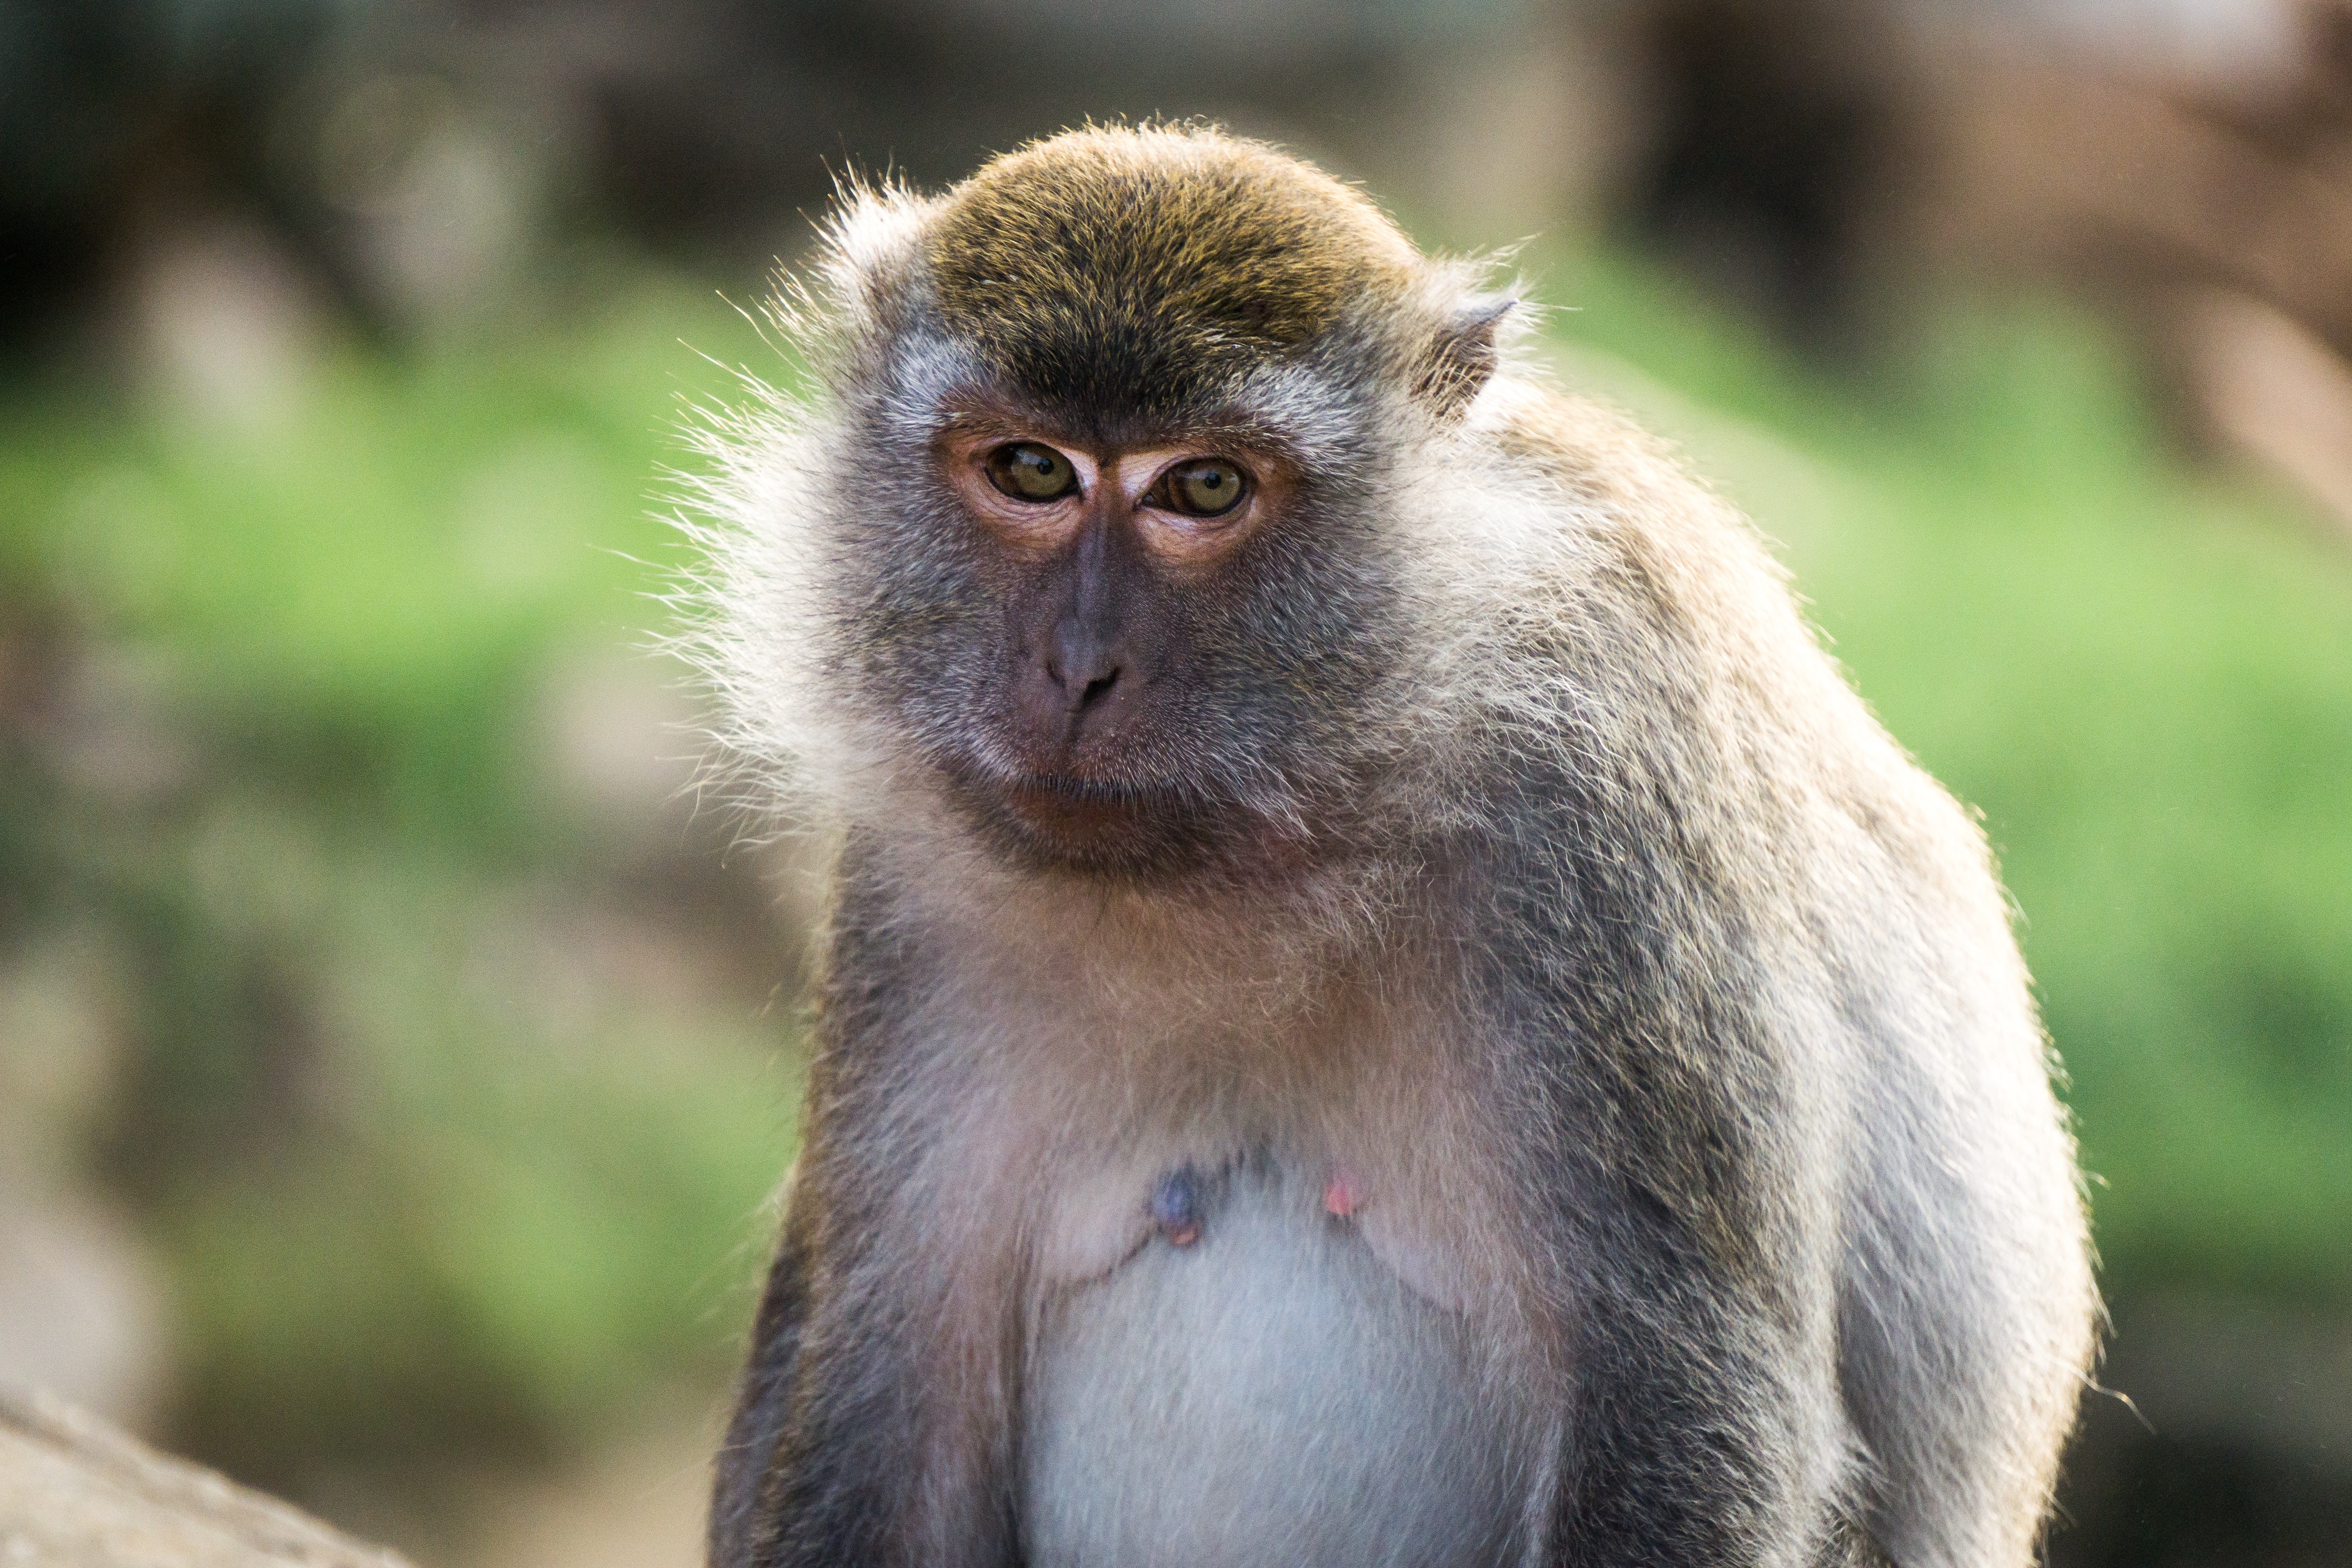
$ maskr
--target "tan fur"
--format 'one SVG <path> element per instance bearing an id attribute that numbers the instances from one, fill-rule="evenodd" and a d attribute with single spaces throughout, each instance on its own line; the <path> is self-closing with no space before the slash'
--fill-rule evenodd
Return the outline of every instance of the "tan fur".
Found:
<path id="1" fill-rule="evenodd" d="M 1309 342 L 1368 293 L 1393 300 L 1411 284 L 1415 258 L 1399 233 L 1361 196 L 1310 166 L 1267 148 L 1165 127 L 1074 132 L 996 160 L 947 195 L 927 229 L 925 249 L 945 317 L 992 349 L 1031 342 L 1066 329 L 1096 331 L 1105 320 L 1139 326 L 1180 357 L 1238 362 Z"/>

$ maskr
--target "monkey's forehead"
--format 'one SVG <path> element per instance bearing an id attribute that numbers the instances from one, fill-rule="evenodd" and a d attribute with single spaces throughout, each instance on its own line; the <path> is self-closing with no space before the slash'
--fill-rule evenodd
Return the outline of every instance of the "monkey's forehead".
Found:
<path id="1" fill-rule="evenodd" d="M 1352 307 L 1404 294 L 1419 259 L 1408 242 L 1368 201 L 1317 169 L 1267 147 L 1206 131 L 1151 128 L 1072 132 L 996 160 L 949 194 L 928 228 L 926 260 L 946 324 L 1036 395 L 1117 402 L 1176 400 L 1242 366 L 1312 342 Z"/>

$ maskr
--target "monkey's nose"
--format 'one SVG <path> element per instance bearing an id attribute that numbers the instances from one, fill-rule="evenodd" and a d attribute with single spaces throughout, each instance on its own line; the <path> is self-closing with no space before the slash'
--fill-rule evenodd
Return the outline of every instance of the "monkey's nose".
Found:
<path id="1" fill-rule="evenodd" d="M 1126 662 L 1117 647 L 1081 632 L 1075 635 L 1066 632 L 1055 639 L 1055 646 L 1045 660 L 1045 672 L 1061 698 L 1065 713 L 1073 720 L 1101 705 L 1126 673 Z"/>

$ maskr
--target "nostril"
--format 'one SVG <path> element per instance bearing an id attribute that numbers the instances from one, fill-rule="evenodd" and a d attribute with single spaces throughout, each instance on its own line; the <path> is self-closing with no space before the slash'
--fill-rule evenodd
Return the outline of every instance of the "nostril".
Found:
<path id="1" fill-rule="evenodd" d="M 1120 672 L 1117 666 L 1108 672 L 1087 682 L 1080 694 L 1077 705 L 1081 710 L 1094 706 L 1109 693 Z"/>
<path id="2" fill-rule="evenodd" d="M 1034 652 L 1034 669 L 1045 678 L 1039 695 L 1054 704 L 1067 720 L 1098 708 L 1119 689 L 1121 679 L 1129 673 L 1125 652 L 1115 640 L 1083 624 L 1066 624 Z"/>

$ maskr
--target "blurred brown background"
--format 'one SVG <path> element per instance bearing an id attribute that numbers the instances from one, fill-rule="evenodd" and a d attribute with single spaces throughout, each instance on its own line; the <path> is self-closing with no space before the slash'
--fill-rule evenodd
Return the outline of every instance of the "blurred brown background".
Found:
<path id="1" fill-rule="evenodd" d="M 1619 401 L 1673 435 L 1779 540 L 1826 634 L 1893 731 L 1987 816 L 2071 1080 L 2117 1333 L 2073 1458 L 2050 1556 L 2060 1565 L 2352 1564 L 2352 9 L 2315 0 L 1196 0 L 1127 8 L 1062 0 L 0 0 L 0 1383 L 40 1384 L 441 1565 L 695 1563 L 703 1479 L 792 1145 L 805 883 L 793 838 L 758 845 L 690 795 L 697 700 L 655 646 L 683 552 L 667 520 L 685 425 L 748 371 L 795 374 L 744 320 L 845 169 L 949 182 L 994 151 L 1087 118 L 1213 115 L 1364 181 L 1426 246 L 1515 253 L 1550 316 L 1541 346 L 1565 384 Z"/>

